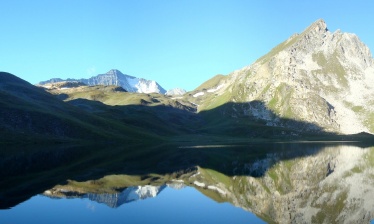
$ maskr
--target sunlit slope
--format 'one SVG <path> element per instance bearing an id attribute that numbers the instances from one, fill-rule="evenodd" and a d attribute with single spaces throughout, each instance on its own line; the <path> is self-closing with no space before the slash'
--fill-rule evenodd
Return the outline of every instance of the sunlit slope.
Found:
<path id="1" fill-rule="evenodd" d="M 251 65 L 235 71 L 224 77 L 214 77 L 189 95 L 190 99 L 198 105 L 198 111 L 207 111 L 229 103 L 231 108 L 226 108 L 224 116 L 232 117 L 246 117 L 254 121 L 260 121 L 271 127 L 282 127 L 309 132 L 324 132 L 349 134 L 363 132 L 374 132 L 373 124 L 374 68 L 373 58 L 368 48 L 355 34 L 345 33 L 340 31 L 330 32 L 323 20 L 318 20 L 300 34 L 296 34 L 277 46 L 268 53 Z"/>
<path id="2" fill-rule="evenodd" d="M 172 97 L 161 94 L 153 93 L 154 94 L 134 93 L 127 92 L 115 86 L 82 86 L 73 88 L 56 88 L 48 90 L 58 98 L 62 99 L 67 103 L 80 108 L 86 112 L 97 116 L 110 118 L 115 120 L 119 123 L 130 125 L 153 134 L 165 137 L 188 133 L 195 133 L 197 128 L 202 122 L 200 118 L 196 113 L 196 107 L 191 103 L 182 99 L 176 99 Z"/>

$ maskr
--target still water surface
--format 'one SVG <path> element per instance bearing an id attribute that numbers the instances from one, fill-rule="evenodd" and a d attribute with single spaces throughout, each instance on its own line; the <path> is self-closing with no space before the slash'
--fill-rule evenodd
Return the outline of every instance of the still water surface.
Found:
<path id="1" fill-rule="evenodd" d="M 0 223 L 268 223 L 369 223 L 374 217 L 374 148 L 369 145 L 349 143 L 280 143 L 192 147 L 164 146 L 72 147 L 65 146 L 9 148 L 0 150 Z"/>
<path id="2" fill-rule="evenodd" d="M 239 208 L 235 207 L 228 203 L 218 203 L 203 195 L 194 188 L 188 187 L 178 190 L 167 187 L 156 197 L 126 203 L 116 208 L 112 208 L 105 204 L 96 202 L 89 199 L 62 199 L 54 200 L 45 196 L 38 195 L 8 211 L 0 211 L 1 223 L 37 223 L 41 224 L 60 223 L 156 223 L 266 223 L 251 213 Z"/>

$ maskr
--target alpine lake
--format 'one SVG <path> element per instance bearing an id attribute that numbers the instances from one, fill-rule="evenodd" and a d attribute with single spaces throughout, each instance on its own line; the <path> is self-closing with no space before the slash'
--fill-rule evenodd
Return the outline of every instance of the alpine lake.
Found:
<path id="1" fill-rule="evenodd" d="M 350 142 L 280 142 L 265 143 L 258 143 L 195 145 L 122 145 L 71 146 L 67 145 L 23 146 L 15 146 L 3 147 L 0 152 L 0 223 L 8 224 L 35 223 L 206 223 L 370 223 L 374 218 L 374 147 L 362 143 Z"/>

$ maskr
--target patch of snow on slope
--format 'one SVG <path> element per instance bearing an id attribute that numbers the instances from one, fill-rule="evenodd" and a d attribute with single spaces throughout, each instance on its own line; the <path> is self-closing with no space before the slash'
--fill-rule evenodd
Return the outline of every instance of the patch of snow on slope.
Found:
<path id="1" fill-rule="evenodd" d="M 197 186 L 201 187 L 205 187 L 205 184 L 197 181 L 194 181 L 193 184 L 195 184 Z"/>
<path id="2" fill-rule="evenodd" d="M 201 96 L 205 94 L 204 92 L 199 92 L 193 95 L 193 97 L 196 97 L 194 98 Z"/>
<path id="3" fill-rule="evenodd" d="M 220 89 L 225 85 L 222 84 L 220 85 L 215 88 L 207 90 L 207 92 L 211 93 L 214 92 L 218 91 Z"/>
<path id="4" fill-rule="evenodd" d="M 226 192 L 223 190 L 215 186 L 210 185 L 209 184 L 208 189 L 217 191 L 217 192 L 221 194 L 226 195 Z"/>

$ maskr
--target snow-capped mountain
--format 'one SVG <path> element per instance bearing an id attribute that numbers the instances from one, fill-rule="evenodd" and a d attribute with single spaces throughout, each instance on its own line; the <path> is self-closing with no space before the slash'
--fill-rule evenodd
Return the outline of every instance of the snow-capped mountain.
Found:
<path id="1" fill-rule="evenodd" d="M 179 96 L 184 95 L 187 91 L 183 89 L 179 88 L 173 88 L 175 89 L 171 89 L 166 92 L 165 95 L 175 96 Z"/>
<path id="2" fill-rule="evenodd" d="M 118 70 L 112 69 L 106 73 L 95 76 L 88 79 L 70 79 L 64 80 L 59 78 L 55 78 L 45 81 L 40 82 L 39 85 L 43 85 L 42 86 L 57 82 L 68 81 L 76 81 L 84 83 L 88 85 L 114 85 L 122 87 L 129 92 L 148 93 L 158 93 L 165 94 L 166 90 L 160 86 L 157 82 L 152 80 L 148 80 L 127 75 L 124 74 Z"/>

